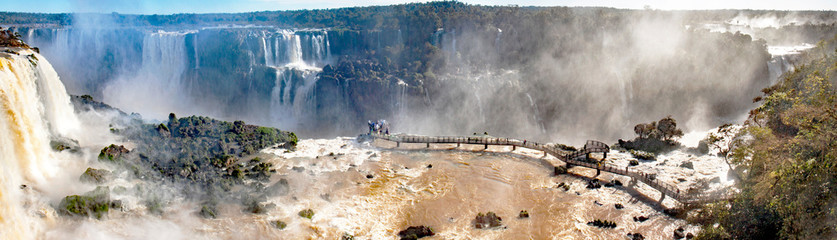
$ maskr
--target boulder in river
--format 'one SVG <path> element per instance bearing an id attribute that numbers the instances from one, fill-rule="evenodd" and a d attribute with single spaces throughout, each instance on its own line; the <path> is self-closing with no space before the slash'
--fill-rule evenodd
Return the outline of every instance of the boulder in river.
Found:
<path id="1" fill-rule="evenodd" d="M 481 213 L 478 213 L 475 220 L 475 227 L 479 229 L 490 228 L 498 227 L 502 225 L 501 223 L 502 219 L 499 217 L 493 212 L 489 212 L 485 214 Z"/>
<path id="2" fill-rule="evenodd" d="M 406 229 L 399 232 L 398 235 L 399 236 L 401 240 L 413 240 L 421 238 L 435 235 L 434 231 L 429 227 L 425 226 L 421 225 L 423 226 L 411 226 Z"/>
<path id="3" fill-rule="evenodd" d="M 521 210 L 519 214 L 519 218 L 529 218 L 530 216 L 527 210 Z"/>

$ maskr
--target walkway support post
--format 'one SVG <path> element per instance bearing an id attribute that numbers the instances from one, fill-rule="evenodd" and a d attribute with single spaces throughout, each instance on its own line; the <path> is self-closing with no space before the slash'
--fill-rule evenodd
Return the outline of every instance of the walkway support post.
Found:
<path id="1" fill-rule="evenodd" d="M 487 150 L 488 148 L 488 144 L 483 145 L 486 147 L 483 149 Z"/>
<path id="2" fill-rule="evenodd" d="M 396 141 L 397 145 L 396 147 L 400 147 L 400 143 L 402 142 L 397 142 Z"/>
<path id="3" fill-rule="evenodd" d="M 429 148 L 430 148 L 430 143 L 426 143 L 426 147 Z"/>
<path id="4" fill-rule="evenodd" d="M 461 143 L 457 143 L 456 146 L 457 144 L 457 148 L 459 148 Z"/>

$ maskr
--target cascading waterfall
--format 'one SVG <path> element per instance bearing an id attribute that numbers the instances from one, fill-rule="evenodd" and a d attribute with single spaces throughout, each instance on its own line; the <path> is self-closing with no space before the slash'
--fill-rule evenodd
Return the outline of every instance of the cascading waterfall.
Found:
<path id="1" fill-rule="evenodd" d="M 775 84 L 780 76 L 784 73 L 789 71 L 793 71 L 793 58 L 798 55 L 803 51 L 815 47 L 811 44 L 801 44 L 803 45 L 791 46 L 768 46 L 768 51 L 771 55 L 771 59 L 768 63 L 770 85 Z"/>
<path id="2" fill-rule="evenodd" d="M 781 74 L 782 74 L 793 69 L 793 65 L 789 61 L 787 56 L 783 55 L 774 55 L 768 63 L 769 77 L 770 85 L 775 84 Z"/>
<path id="3" fill-rule="evenodd" d="M 145 36 L 142 47 L 142 62 L 140 68 L 133 74 L 119 78 L 107 85 L 103 93 L 104 101 L 130 111 L 144 110 L 143 113 L 159 118 L 163 118 L 171 112 L 188 112 L 187 106 L 188 100 L 188 89 L 184 89 L 182 82 L 184 73 L 188 66 L 185 36 L 189 33 L 179 32 L 166 32 L 160 31 Z M 147 96 L 158 96 L 152 99 Z"/>
<path id="4" fill-rule="evenodd" d="M 271 118 L 283 126 L 294 126 L 300 124 L 301 117 L 305 117 L 315 106 L 313 89 L 316 83 L 318 71 L 289 68 L 277 68 L 276 79 L 276 84 L 271 94 Z M 298 80 L 301 79 L 301 84 Z"/>
<path id="5" fill-rule="evenodd" d="M 278 122 L 278 126 L 291 127 L 301 124 L 300 119 L 304 119 L 311 110 L 316 108 L 313 91 L 317 80 L 317 74 L 322 70 L 319 66 L 324 65 L 331 57 L 330 45 L 325 31 L 317 32 L 296 32 L 288 30 L 282 30 L 274 33 L 264 33 L 260 44 L 265 56 L 265 64 L 276 71 L 275 85 L 271 92 L 271 122 Z M 272 38 L 273 46 L 269 45 Z"/>
<path id="6" fill-rule="evenodd" d="M 25 195 L 25 185 L 35 189 L 50 183 L 50 179 L 58 173 L 60 169 L 56 155 L 49 146 L 50 136 L 72 136 L 79 128 L 79 121 L 73 112 L 69 97 L 52 66 L 40 55 L 30 50 L 17 50 L 18 53 L 0 53 L 0 105 L 3 109 L 0 122 L 0 230 L 2 237 L 10 239 L 35 239 L 38 233 L 44 229 L 44 222 L 35 215 L 50 216 L 41 209 L 28 209 L 34 206 Z"/>

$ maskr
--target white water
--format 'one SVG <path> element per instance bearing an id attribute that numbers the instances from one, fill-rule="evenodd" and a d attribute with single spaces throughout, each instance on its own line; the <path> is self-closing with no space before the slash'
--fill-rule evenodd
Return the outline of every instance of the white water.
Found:
<path id="1" fill-rule="evenodd" d="M 153 118 L 164 119 L 170 112 L 183 113 L 190 113 L 188 93 L 188 89 L 184 89 L 182 76 L 188 65 L 185 41 L 186 32 L 165 32 L 161 31 L 144 36 L 142 50 L 142 60 L 140 68 L 134 73 L 126 74 L 105 86 L 103 93 L 103 101 L 128 111 L 138 112 Z"/>
<path id="2" fill-rule="evenodd" d="M 29 50 L 14 49 L 18 54 L 0 53 L 0 106 L 3 110 L 0 119 L 0 232 L 5 239 L 35 239 L 44 229 L 50 218 L 49 209 L 29 193 L 51 188 L 51 181 L 61 170 L 59 154 L 53 152 L 49 146 L 50 136 L 64 136 L 71 137 L 79 131 L 79 121 L 75 115 L 66 91 L 52 67 L 41 55 Z"/>
<path id="3" fill-rule="evenodd" d="M 793 46 L 768 46 L 768 51 L 771 55 L 771 59 L 768 63 L 768 67 L 770 74 L 770 85 L 775 84 L 781 74 L 794 70 L 794 64 L 792 61 L 793 57 L 800 54 L 804 51 L 815 47 L 815 45 L 804 43 L 804 44 Z"/>

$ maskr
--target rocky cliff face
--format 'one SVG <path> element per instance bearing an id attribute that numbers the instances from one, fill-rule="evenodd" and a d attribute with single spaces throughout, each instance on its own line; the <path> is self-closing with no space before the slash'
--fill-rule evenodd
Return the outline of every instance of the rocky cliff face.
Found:
<path id="1" fill-rule="evenodd" d="M 710 126 L 734 119 L 751 107 L 750 98 L 770 82 L 767 63 L 770 59 L 763 42 L 746 35 L 687 29 L 670 14 L 580 11 L 547 11 L 557 21 L 541 23 L 537 18 L 523 14 L 494 23 L 457 20 L 439 22 L 440 27 L 345 29 L 288 29 L 260 26 L 207 27 L 195 30 L 173 27 L 162 30 L 148 27 L 126 28 L 19 29 L 22 35 L 43 48 L 65 80 L 71 93 L 88 94 L 131 112 L 139 112 L 148 117 L 162 119 L 169 113 L 206 115 L 226 120 L 243 119 L 253 123 L 295 130 L 309 136 L 355 135 L 367 119 L 391 119 L 398 130 L 434 134 L 466 134 L 485 131 L 545 140 L 614 139 L 628 135 L 633 124 L 668 115 L 684 120 L 687 129 Z M 81 62 L 92 67 L 78 67 Z"/>

